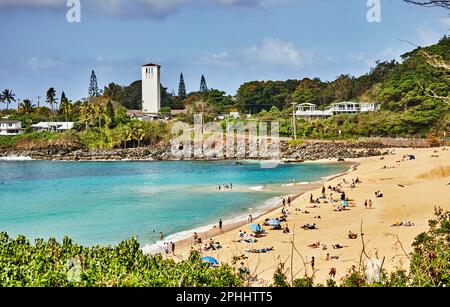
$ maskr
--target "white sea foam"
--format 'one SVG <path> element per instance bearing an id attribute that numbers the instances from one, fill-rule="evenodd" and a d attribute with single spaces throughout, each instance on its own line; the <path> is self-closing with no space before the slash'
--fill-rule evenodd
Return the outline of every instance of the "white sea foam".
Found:
<path id="1" fill-rule="evenodd" d="M 247 189 L 254 191 L 262 191 L 264 188 L 264 186 L 253 186 L 255 187 L 250 187 Z"/>
<path id="2" fill-rule="evenodd" d="M 22 156 L 9 156 L 7 157 L 0 157 L 0 161 L 31 161 L 34 160 L 30 157 Z"/>

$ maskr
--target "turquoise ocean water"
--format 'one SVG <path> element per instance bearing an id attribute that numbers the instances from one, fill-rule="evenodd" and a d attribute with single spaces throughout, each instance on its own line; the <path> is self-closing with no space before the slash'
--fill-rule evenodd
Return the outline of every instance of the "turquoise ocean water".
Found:
<path id="1" fill-rule="evenodd" d="M 0 161 L 0 231 L 7 231 L 11 236 L 26 235 L 29 239 L 54 237 L 60 240 L 67 235 L 78 243 L 88 245 L 103 245 L 116 244 L 135 235 L 143 245 L 151 245 L 158 240 L 160 230 L 172 240 L 180 239 L 193 229 L 217 223 L 219 219 L 230 220 L 255 215 L 278 202 L 280 196 L 299 192 L 305 186 L 298 183 L 316 181 L 330 175 L 348 170 L 347 165 L 303 164 L 283 164 L 271 169 L 261 168 L 258 162 L 245 162 L 241 166 L 232 161 L 222 162 L 58 162 L 36 161 Z M 217 185 L 227 183 L 233 183 L 233 191 L 219 191 Z"/>

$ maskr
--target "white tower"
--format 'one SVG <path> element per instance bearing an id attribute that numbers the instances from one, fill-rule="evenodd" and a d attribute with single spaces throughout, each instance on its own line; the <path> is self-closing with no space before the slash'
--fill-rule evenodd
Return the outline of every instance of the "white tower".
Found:
<path id="1" fill-rule="evenodd" d="M 147 64 L 142 66 L 142 95 L 143 111 L 144 113 L 159 114 L 161 107 L 161 102 L 160 79 L 160 70 L 161 66 L 156 64 Z"/>

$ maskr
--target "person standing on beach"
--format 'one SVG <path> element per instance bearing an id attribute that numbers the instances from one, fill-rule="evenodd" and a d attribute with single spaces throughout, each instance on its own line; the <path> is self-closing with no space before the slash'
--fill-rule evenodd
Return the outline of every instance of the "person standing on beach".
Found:
<path id="1" fill-rule="evenodd" d="M 160 232 L 160 239 L 161 241 L 164 240 L 164 236 L 163 232 Z"/>
<path id="2" fill-rule="evenodd" d="M 219 225 L 219 229 L 222 230 L 223 228 L 223 222 L 220 218 Z"/>
<path id="3" fill-rule="evenodd" d="M 315 267 L 315 257 L 312 257 L 311 264 L 311 266 L 314 273 Z"/>
<path id="4" fill-rule="evenodd" d="M 249 215 L 248 222 L 251 223 L 253 222 L 253 216 L 251 215 Z"/>
<path id="5" fill-rule="evenodd" d="M 288 206 L 291 206 L 291 198 L 289 195 L 288 200 Z"/>
<path id="6" fill-rule="evenodd" d="M 175 243 L 172 242 L 170 243 L 171 247 L 172 255 L 175 256 Z"/>
<path id="7" fill-rule="evenodd" d="M 164 250 L 166 255 L 170 254 L 169 253 L 169 247 L 168 243 L 164 243 Z"/>
<path id="8" fill-rule="evenodd" d="M 282 201 L 283 207 L 286 205 L 286 200 L 284 197 Z"/>

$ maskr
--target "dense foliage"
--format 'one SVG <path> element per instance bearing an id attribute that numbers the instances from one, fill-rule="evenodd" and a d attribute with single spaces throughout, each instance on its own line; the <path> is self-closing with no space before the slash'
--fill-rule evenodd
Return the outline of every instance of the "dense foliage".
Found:
<path id="1" fill-rule="evenodd" d="M 177 263 L 172 260 L 167 260 L 160 256 L 151 257 L 144 255 L 136 239 L 125 241 L 114 247 L 84 247 L 73 243 L 71 239 L 65 237 L 61 245 L 55 239 L 45 240 L 37 240 L 32 245 L 23 235 L 13 240 L 5 233 L 0 233 L 0 286 L 6 287 L 157 287 L 195 286 L 200 287 L 210 286 L 217 287 L 242 286 L 242 280 L 228 265 L 214 268 L 205 263 L 201 262 L 199 254 L 193 253 L 189 260 Z"/>

